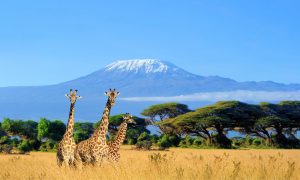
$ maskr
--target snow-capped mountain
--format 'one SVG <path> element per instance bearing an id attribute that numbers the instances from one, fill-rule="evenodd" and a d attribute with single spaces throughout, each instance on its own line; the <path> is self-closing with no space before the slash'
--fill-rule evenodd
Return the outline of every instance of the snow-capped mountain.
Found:
<path id="1" fill-rule="evenodd" d="M 195 81 L 204 79 L 203 77 L 190 73 L 178 67 L 171 63 L 159 60 L 151 59 L 138 59 L 136 60 L 126 60 L 121 61 L 121 60 L 114 62 L 95 72 L 89 75 L 61 84 L 61 85 L 79 87 L 88 91 L 100 90 L 105 88 L 114 87 L 121 90 L 125 96 L 129 96 L 144 95 L 142 96 L 155 95 L 174 95 L 184 93 L 183 89 L 178 87 L 187 86 L 183 88 L 191 92 L 197 92 L 192 90 L 195 86 L 191 86 Z M 92 84 L 93 88 L 89 88 Z"/>
<path id="2" fill-rule="evenodd" d="M 158 74 L 162 75 L 163 74 L 167 74 L 171 76 L 179 76 L 194 77 L 196 76 L 178 67 L 171 63 L 165 61 L 154 59 L 136 59 L 134 60 L 119 60 L 110 64 L 106 66 L 105 65 L 104 71 L 107 72 L 126 72 L 128 73 L 149 75 L 150 74 Z"/>
<path id="3" fill-rule="evenodd" d="M 107 72 L 114 71 L 120 71 L 122 72 L 127 71 L 135 73 L 141 72 L 146 73 L 165 73 L 169 70 L 175 71 L 178 69 L 172 65 L 168 64 L 170 63 L 159 61 L 161 60 L 149 59 L 138 59 L 136 60 L 131 60 L 125 61 L 120 60 L 112 63 L 106 66 L 105 67 L 105 71 L 109 71 Z"/>
<path id="4" fill-rule="evenodd" d="M 96 119 L 103 108 L 106 98 L 103 94 L 108 88 L 115 88 L 121 92 L 121 98 L 138 97 L 176 96 L 193 94 L 195 93 L 224 92 L 240 90 L 255 92 L 256 91 L 300 91 L 300 84 L 295 84 L 287 85 L 269 81 L 263 82 L 238 82 L 234 80 L 217 76 L 212 76 L 206 77 L 190 73 L 183 69 L 169 62 L 153 59 L 137 59 L 135 60 L 120 60 L 112 63 L 95 72 L 80 78 L 66 82 L 54 85 L 35 87 L 14 87 L 0 88 L 0 117 L 25 118 L 36 118 L 40 117 L 59 118 L 67 118 L 68 106 L 68 101 L 64 98 L 64 94 L 71 88 L 79 90 L 79 94 L 85 98 L 78 102 L 78 108 L 76 111 L 78 119 Z M 156 103 L 138 102 L 119 101 L 111 114 L 117 113 L 132 112 L 136 114 L 149 105 Z M 198 107 L 202 102 L 196 102 Z"/>
<path id="5" fill-rule="evenodd" d="M 92 92 L 95 91 L 104 90 L 110 87 L 114 87 L 123 92 L 124 96 L 169 96 L 205 92 L 218 92 L 222 91 L 245 90 L 260 91 L 258 90 L 269 91 L 287 91 L 300 89 L 300 85 L 287 85 L 271 82 L 238 82 L 231 79 L 216 76 L 204 77 L 190 73 L 171 63 L 159 60 L 151 59 L 139 59 L 135 60 L 121 60 L 114 62 L 91 74 L 62 84 L 63 86 L 76 87 L 89 92 L 92 94 L 98 92 Z"/>

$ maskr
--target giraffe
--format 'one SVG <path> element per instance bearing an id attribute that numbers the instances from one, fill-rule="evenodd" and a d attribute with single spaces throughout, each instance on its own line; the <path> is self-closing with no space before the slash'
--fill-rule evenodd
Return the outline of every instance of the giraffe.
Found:
<path id="1" fill-rule="evenodd" d="M 113 141 L 111 141 L 108 143 L 109 151 L 108 157 L 109 161 L 114 162 L 118 162 L 120 158 L 120 155 L 118 151 L 119 151 L 120 147 L 124 140 L 126 135 L 127 127 L 128 123 L 131 123 L 136 124 L 136 123 L 133 118 L 133 116 L 128 113 L 127 113 L 123 116 L 123 120 L 124 120 L 119 127 L 119 129 Z"/>
<path id="2" fill-rule="evenodd" d="M 110 111 L 112 106 L 114 106 L 116 97 L 121 93 L 117 92 L 115 89 L 111 89 L 107 92 L 105 92 L 105 95 L 109 97 L 108 98 L 99 127 L 97 128 L 89 139 L 80 142 L 77 146 L 75 154 L 76 161 L 79 163 L 78 166 L 89 164 L 96 165 L 100 165 L 103 160 L 107 159 L 108 153 L 108 147 L 106 141 L 106 136 L 108 129 Z"/>
<path id="3" fill-rule="evenodd" d="M 74 164 L 74 155 L 76 146 L 75 141 L 73 137 L 74 119 L 74 110 L 75 104 L 77 100 L 78 99 L 82 98 L 81 96 L 77 96 L 77 90 L 73 91 L 70 88 L 70 94 L 65 94 L 65 95 L 70 101 L 70 109 L 67 127 L 66 131 L 64 134 L 62 139 L 58 145 L 57 158 L 57 160 L 58 166 L 62 166 L 64 164 L 67 166 L 73 166 Z"/>

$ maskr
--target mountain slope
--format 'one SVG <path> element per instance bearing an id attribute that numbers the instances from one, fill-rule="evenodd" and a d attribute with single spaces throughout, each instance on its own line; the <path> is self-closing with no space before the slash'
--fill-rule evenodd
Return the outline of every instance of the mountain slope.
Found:
<path id="1" fill-rule="evenodd" d="M 205 92 L 218 92 L 239 90 L 258 91 L 293 91 L 300 90 L 300 84 L 295 84 L 287 85 L 268 81 L 266 82 L 238 82 L 231 79 L 214 76 L 205 77 L 190 73 L 168 62 L 152 59 L 137 59 L 139 60 L 117 61 L 112 63 L 99 70 L 88 75 L 77 79 L 55 85 L 32 87 L 14 87 L 0 88 L 0 116 L 4 117 L 25 118 L 37 118 L 41 117 L 62 118 L 67 118 L 68 106 L 68 101 L 64 98 L 64 94 L 71 88 L 79 90 L 79 94 L 84 97 L 78 104 L 77 110 L 79 119 L 97 119 L 104 106 L 106 97 L 102 94 L 109 88 L 115 88 L 121 92 L 121 97 L 156 96 L 175 96 L 182 95 Z M 119 101 L 113 109 L 113 113 L 135 112 L 136 114 L 152 103 L 138 103 Z M 197 102 L 198 107 L 202 102 Z"/>
<path id="2" fill-rule="evenodd" d="M 217 76 L 204 77 L 190 73 L 170 63 L 158 60 L 148 59 L 144 60 L 117 61 L 87 76 L 61 84 L 61 85 L 79 87 L 83 89 L 89 88 L 90 91 L 97 90 L 103 90 L 109 87 L 114 87 L 119 89 L 127 96 L 166 96 L 186 94 L 201 92 L 232 91 L 233 90 L 252 90 L 256 91 L 260 90 L 271 91 L 287 91 L 298 90 L 300 89 L 300 85 L 287 85 L 271 82 L 243 82 L 241 83 L 230 79 Z M 91 85 L 94 88 L 90 88 Z"/>

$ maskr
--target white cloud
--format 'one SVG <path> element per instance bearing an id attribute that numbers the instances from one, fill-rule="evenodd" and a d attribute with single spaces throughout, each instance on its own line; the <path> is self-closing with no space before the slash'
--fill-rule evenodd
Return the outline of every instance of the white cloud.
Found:
<path id="1" fill-rule="evenodd" d="M 276 91 L 272 92 L 266 91 L 252 91 L 236 90 L 238 91 L 222 92 L 208 92 L 177 96 L 157 97 L 132 97 L 122 98 L 120 99 L 125 101 L 144 102 L 162 102 L 179 101 L 177 102 L 184 101 L 218 101 L 229 100 L 248 101 L 257 102 L 268 101 L 272 101 L 295 100 L 300 100 L 300 91 Z"/>

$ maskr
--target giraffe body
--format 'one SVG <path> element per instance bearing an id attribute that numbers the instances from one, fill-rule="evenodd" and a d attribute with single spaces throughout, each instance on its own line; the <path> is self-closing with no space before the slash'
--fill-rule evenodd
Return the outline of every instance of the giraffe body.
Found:
<path id="1" fill-rule="evenodd" d="M 124 120 L 121 124 L 117 133 L 113 141 L 112 141 L 108 143 L 109 151 L 108 157 L 109 161 L 114 162 L 119 162 L 120 158 L 120 154 L 119 151 L 120 147 L 124 141 L 125 139 L 128 123 L 135 123 L 132 116 L 127 113 L 123 116 L 123 120 Z"/>
<path id="2" fill-rule="evenodd" d="M 74 121 L 74 109 L 77 98 L 78 99 L 82 97 L 78 96 L 77 95 L 77 90 L 74 91 L 70 90 L 70 94 L 66 94 L 66 95 L 70 100 L 71 105 L 70 106 L 70 110 L 68 122 L 66 131 L 63 137 L 63 138 L 58 145 L 57 158 L 57 160 L 58 166 L 62 166 L 64 164 L 66 166 L 74 166 L 75 160 L 74 156 L 75 152 L 76 145 L 75 141 L 73 137 Z"/>
<path id="3" fill-rule="evenodd" d="M 102 161 L 107 159 L 109 148 L 108 150 L 108 146 L 106 142 L 106 136 L 108 129 L 110 111 L 115 102 L 115 98 L 119 95 L 119 92 L 116 92 L 115 89 L 113 90 L 110 89 L 110 91 L 105 93 L 108 97 L 108 98 L 99 127 L 97 128 L 90 138 L 84 141 L 80 142 L 77 146 L 76 150 L 75 155 L 76 160 L 82 164 L 86 165 L 87 164 L 91 164 L 96 165 L 101 163 Z"/>

